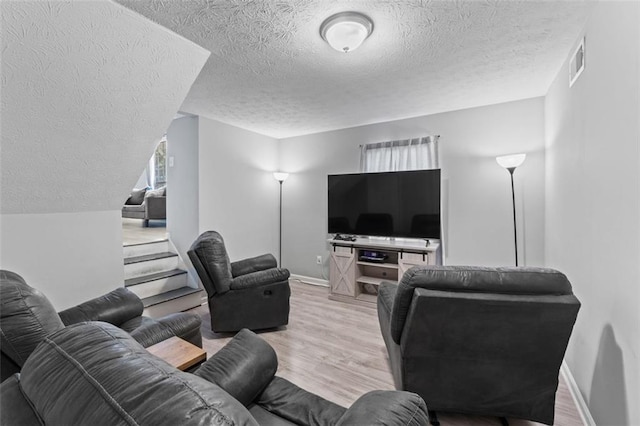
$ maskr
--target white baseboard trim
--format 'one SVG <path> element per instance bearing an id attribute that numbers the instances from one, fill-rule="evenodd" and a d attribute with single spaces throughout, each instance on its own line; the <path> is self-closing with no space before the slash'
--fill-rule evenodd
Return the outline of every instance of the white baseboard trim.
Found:
<path id="1" fill-rule="evenodd" d="M 290 280 L 293 280 L 298 281 L 302 283 L 314 285 L 318 286 L 329 287 L 329 283 L 327 280 L 311 277 L 300 275 L 295 274 L 291 274 L 290 276 Z"/>
<path id="2" fill-rule="evenodd" d="M 587 404 L 583 397 L 571 372 L 566 362 L 563 360 L 560 371 L 566 383 L 575 403 L 584 425 L 589 426 L 596 426 L 596 423 L 590 412 Z"/>

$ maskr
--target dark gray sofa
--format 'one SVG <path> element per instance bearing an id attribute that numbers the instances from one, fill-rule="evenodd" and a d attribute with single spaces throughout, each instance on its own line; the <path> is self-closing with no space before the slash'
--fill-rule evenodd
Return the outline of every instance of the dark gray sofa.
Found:
<path id="1" fill-rule="evenodd" d="M 142 219 L 144 226 L 148 226 L 149 220 L 166 220 L 166 186 L 155 190 L 139 189 L 134 189 L 122 208 L 122 218 Z"/>
<path id="2" fill-rule="evenodd" d="M 243 330 L 226 346 L 207 361 L 193 374 L 182 372 L 152 355 L 122 330 L 110 324 L 99 322 L 90 322 L 70 326 L 45 338 L 28 359 L 21 373 L 11 376 L 0 385 L 0 423 L 26 425 L 54 424 L 65 425 L 268 425 L 272 426 L 311 425 L 360 425 L 417 426 L 427 424 L 427 415 L 425 403 L 417 394 L 393 391 L 375 391 L 366 393 L 347 410 L 308 392 L 275 375 L 277 360 L 272 348 L 249 330 Z"/>
<path id="3" fill-rule="evenodd" d="M 79 305 L 57 313 L 45 295 L 27 284 L 23 278 L 11 271 L 0 270 L 0 363 L 1 381 L 22 369 L 26 360 L 38 344 L 49 335 L 72 324 L 87 321 L 102 321 L 110 323 L 124 330 L 145 347 L 161 342 L 173 336 L 178 336 L 202 348 L 201 320 L 198 315 L 191 313 L 176 313 L 157 319 L 142 316 L 143 304 L 137 296 L 125 288 L 119 288 L 103 296 L 90 300 Z"/>
<path id="4" fill-rule="evenodd" d="M 385 282 L 380 286 L 377 305 L 381 330 L 388 352 L 396 388 L 418 393 L 423 397 L 430 410 L 527 419 L 553 425 L 555 397 L 560 367 L 580 306 L 565 275 L 552 269 L 532 268 L 492 268 L 456 266 L 425 266 L 413 268 L 406 272 L 399 284 Z"/>

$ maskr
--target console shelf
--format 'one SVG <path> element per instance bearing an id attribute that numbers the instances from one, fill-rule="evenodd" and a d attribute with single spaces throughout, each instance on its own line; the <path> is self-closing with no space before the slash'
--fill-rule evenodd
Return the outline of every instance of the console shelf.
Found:
<path id="1" fill-rule="evenodd" d="M 388 281 L 388 279 L 382 278 L 373 277 L 365 276 L 361 276 L 356 279 L 357 284 L 358 283 L 369 284 L 377 286 L 381 284 L 384 281 Z"/>
<path id="2" fill-rule="evenodd" d="M 357 265 L 366 266 L 370 266 L 378 268 L 398 269 L 398 265 L 397 264 L 385 263 L 377 263 L 371 262 L 359 261 L 358 260 Z"/>
<path id="3" fill-rule="evenodd" d="M 430 264 L 441 264 L 440 245 L 438 240 L 432 240 L 428 243 L 424 240 L 403 240 L 360 238 L 353 241 L 337 240 L 333 239 L 329 240 L 331 246 L 330 255 L 330 299 L 368 305 L 375 304 L 377 299 L 378 287 L 383 281 L 389 281 L 397 284 L 406 270 L 414 266 Z M 373 250 L 384 256 L 384 262 L 377 262 L 365 260 L 359 260 L 365 251 Z"/>

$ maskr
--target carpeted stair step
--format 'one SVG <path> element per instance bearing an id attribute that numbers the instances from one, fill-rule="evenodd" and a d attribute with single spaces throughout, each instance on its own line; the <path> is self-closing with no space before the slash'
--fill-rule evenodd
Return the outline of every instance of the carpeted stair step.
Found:
<path id="1" fill-rule="evenodd" d="M 178 268 L 170 270 L 158 272 L 150 274 L 139 276 L 125 280 L 125 287 L 132 291 L 142 299 L 187 286 L 187 271 Z"/>
<path id="2" fill-rule="evenodd" d="M 147 254 L 138 256 L 128 257 L 124 259 L 124 268 L 125 280 L 127 280 L 150 274 L 177 269 L 179 266 L 179 258 L 177 254 L 172 252 L 162 252 L 158 253 Z"/>
<path id="3" fill-rule="evenodd" d="M 201 305 L 201 289 L 186 286 L 153 296 L 141 299 L 145 308 L 144 315 L 157 318 L 170 313 L 182 311 Z"/>

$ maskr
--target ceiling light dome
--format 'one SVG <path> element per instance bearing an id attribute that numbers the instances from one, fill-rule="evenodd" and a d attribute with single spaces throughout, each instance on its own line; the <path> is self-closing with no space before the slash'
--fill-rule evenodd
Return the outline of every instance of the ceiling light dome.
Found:
<path id="1" fill-rule="evenodd" d="M 320 33 L 322 38 L 333 48 L 338 51 L 346 53 L 354 50 L 359 47 L 362 43 L 373 31 L 373 23 L 369 17 L 357 12 L 342 12 L 331 16 L 324 21 L 320 27 Z"/>

